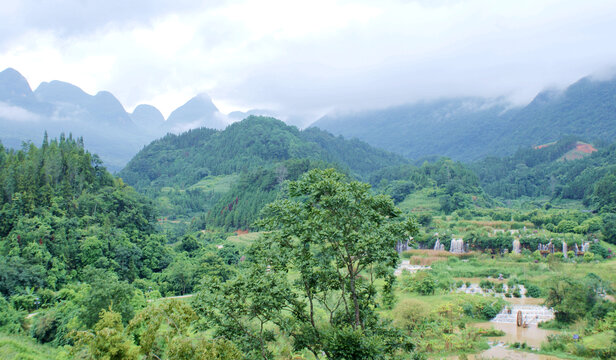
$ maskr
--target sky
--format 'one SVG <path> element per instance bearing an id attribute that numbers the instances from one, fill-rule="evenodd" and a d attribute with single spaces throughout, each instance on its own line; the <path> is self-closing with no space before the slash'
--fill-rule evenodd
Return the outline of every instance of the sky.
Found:
<path id="1" fill-rule="evenodd" d="M 616 68 L 616 1 L 492 0 L 343 1 L 329 0 L 294 1 L 288 0 L 232 1 L 95 0 L 13 0 L 2 5 L 0 16 L 0 68 L 13 67 L 25 76 L 34 89 L 43 81 L 60 80 L 72 83 L 92 94 L 104 90 L 112 92 L 129 111 L 142 102 L 158 107 L 165 116 L 197 94 L 206 92 L 222 112 L 253 109 L 269 109 L 305 124 L 329 112 L 369 109 L 452 96 L 503 97 L 517 104 L 528 102 L 540 91 L 547 88 L 562 88 L 587 75 L 610 77 Z"/>

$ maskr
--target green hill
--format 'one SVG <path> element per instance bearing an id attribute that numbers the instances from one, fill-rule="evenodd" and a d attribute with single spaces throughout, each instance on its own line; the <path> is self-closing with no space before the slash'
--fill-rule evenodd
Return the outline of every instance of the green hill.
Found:
<path id="1" fill-rule="evenodd" d="M 405 164 L 409 162 L 402 157 L 370 146 L 358 140 L 346 140 L 317 129 L 300 130 L 273 118 L 251 116 L 220 131 L 204 128 L 189 131 L 180 135 L 170 134 L 153 142 L 140 151 L 119 174 L 128 184 L 156 199 L 164 215 L 191 217 L 201 213 L 200 221 L 235 229 L 246 227 L 255 219 L 263 205 L 274 199 L 283 181 L 296 179 L 304 172 L 315 167 L 335 166 L 355 178 L 367 179 L 370 174 L 385 167 Z"/>
<path id="2" fill-rule="evenodd" d="M 133 189 L 111 175 L 103 166 L 98 156 L 86 152 L 83 147 L 83 140 L 62 137 L 58 140 L 44 141 L 40 149 L 31 144 L 18 151 L 4 149 L 0 143 L 0 295 L 28 293 L 28 289 L 41 288 L 57 290 L 69 283 L 87 280 L 84 274 L 91 268 L 105 269 L 116 274 L 119 278 L 130 281 L 160 270 L 165 266 L 161 249 L 164 242 L 154 235 L 154 210 L 151 203 Z"/>
<path id="3" fill-rule="evenodd" d="M 580 142 L 573 138 L 566 138 L 547 146 L 530 147 L 518 150 L 514 155 L 502 158 L 489 157 L 481 161 L 472 164 L 471 168 L 477 173 L 486 192 L 492 196 L 500 197 L 508 199 L 516 199 L 524 196 L 531 197 L 547 196 L 553 198 L 583 200 L 586 205 L 601 211 L 616 211 L 616 144 L 596 150 L 592 145 Z M 579 158 L 581 154 L 585 155 Z"/>

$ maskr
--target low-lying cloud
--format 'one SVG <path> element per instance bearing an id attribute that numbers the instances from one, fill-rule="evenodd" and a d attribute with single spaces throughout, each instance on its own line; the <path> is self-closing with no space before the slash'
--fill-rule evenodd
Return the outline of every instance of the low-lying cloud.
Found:
<path id="1" fill-rule="evenodd" d="M 171 7 L 165 2 L 86 2 L 67 0 L 50 7 L 38 7 L 29 1 L 18 2 L 0 20 L 6 20 L 4 29 L 18 23 L 19 32 L 12 31 L 0 36 L 0 66 L 16 68 L 35 83 L 56 79 L 72 82 L 92 93 L 105 89 L 113 92 L 129 109 L 143 102 L 157 106 L 166 115 L 199 92 L 207 92 L 223 112 L 262 107 L 306 123 L 333 109 L 358 110 L 450 96 L 503 96 L 517 103 L 525 103 L 545 87 L 563 87 L 586 75 L 605 72 L 616 64 L 616 47 L 612 46 L 616 25 L 616 2 L 601 0 L 588 2 L 545 0 L 490 1 L 486 0 L 448 1 L 324 1 L 301 2 L 277 0 L 207 2 L 185 1 Z"/>
<path id="2" fill-rule="evenodd" d="M 0 101 L 0 118 L 11 121 L 23 123 L 26 122 L 36 122 L 40 120 L 40 116 L 27 110 L 17 106 L 11 105 Z"/>

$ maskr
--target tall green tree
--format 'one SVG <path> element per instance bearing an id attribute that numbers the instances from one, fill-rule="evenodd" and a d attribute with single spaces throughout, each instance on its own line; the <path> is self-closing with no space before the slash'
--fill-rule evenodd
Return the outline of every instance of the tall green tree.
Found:
<path id="1" fill-rule="evenodd" d="M 156 304 L 151 305 L 141 310 L 131 321 L 127 329 L 128 332 L 137 335 L 141 353 L 145 355 L 147 359 L 160 359 L 166 352 L 171 343 L 183 338 L 188 337 L 191 323 L 197 319 L 196 315 L 192 308 L 183 301 L 173 299 Z"/>
<path id="2" fill-rule="evenodd" d="M 287 197 L 270 204 L 263 211 L 264 218 L 257 224 L 267 231 L 249 250 L 250 268 L 245 275 L 240 274 L 236 285 L 234 280 L 221 289 L 236 297 L 221 297 L 214 292 L 208 298 L 242 299 L 242 308 L 261 303 L 266 299 L 278 313 L 251 314 L 258 320 L 267 319 L 278 326 L 279 331 L 293 338 L 296 350 L 309 349 L 318 360 L 324 352 L 327 359 L 358 358 L 385 358 L 402 347 L 401 336 L 381 320 L 375 310 L 380 306 L 377 296 L 375 281 L 384 278 L 387 284 L 393 281 L 393 272 L 399 258 L 395 250 L 396 241 L 417 233 L 417 225 L 413 220 L 403 217 L 389 196 L 372 194 L 368 184 L 355 181 L 350 182 L 341 174 L 332 169 L 322 170 L 316 169 L 308 172 L 299 180 L 288 183 Z M 261 281 L 257 284 L 246 280 L 258 273 L 265 279 L 275 279 L 275 286 Z M 251 290 L 252 299 L 244 299 L 241 285 Z M 294 272 L 293 281 L 287 274 Z M 264 323 L 260 328 L 269 329 Z M 323 316 L 318 309 L 326 311 Z M 353 343 L 362 346 L 348 346 Z M 230 310 L 218 309 L 223 312 Z"/>
<path id="3" fill-rule="evenodd" d="M 616 214 L 612 213 L 608 213 L 603 215 L 603 221 L 602 232 L 606 241 L 612 244 L 616 244 Z"/>
<path id="4" fill-rule="evenodd" d="M 94 332 L 87 331 L 83 331 L 75 333 L 76 344 L 71 350 L 71 354 L 74 358 L 83 359 L 126 360 L 139 359 L 139 349 L 124 332 L 124 328 L 122 324 L 122 315 L 111 310 L 102 310 L 100 314 L 100 319 L 96 324 L 94 328 Z"/>

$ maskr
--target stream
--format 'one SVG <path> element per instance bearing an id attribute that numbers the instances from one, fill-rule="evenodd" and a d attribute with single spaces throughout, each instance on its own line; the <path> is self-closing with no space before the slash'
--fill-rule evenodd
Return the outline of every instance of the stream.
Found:
<path id="1" fill-rule="evenodd" d="M 551 319 L 554 317 L 553 311 L 539 304 L 544 300 L 539 299 L 525 298 L 511 299 L 505 299 L 511 304 L 501 311 L 495 318 L 488 322 L 484 322 L 469 324 L 469 326 L 488 329 L 491 328 L 502 330 L 505 334 L 504 336 L 492 337 L 486 337 L 492 348 L 478 354 L 468 355 L 468 359 L 478 360 L 491 359 L 524 360 L 560 360 L 557 357 L 542 355 L 507 348 L 507 344 L 520 343 L 524 343 L 533 348 L 540 348 L 541 343 L 547 341 L 547 336 L 558 332 L 538 328 L 537 323 Z M 516 323 L 518 311 L 522 311 L 524 321 L 528 327 L 518 327 Z M 449 360 L 459 359 L 456 356 L 446 358 Z"/>

